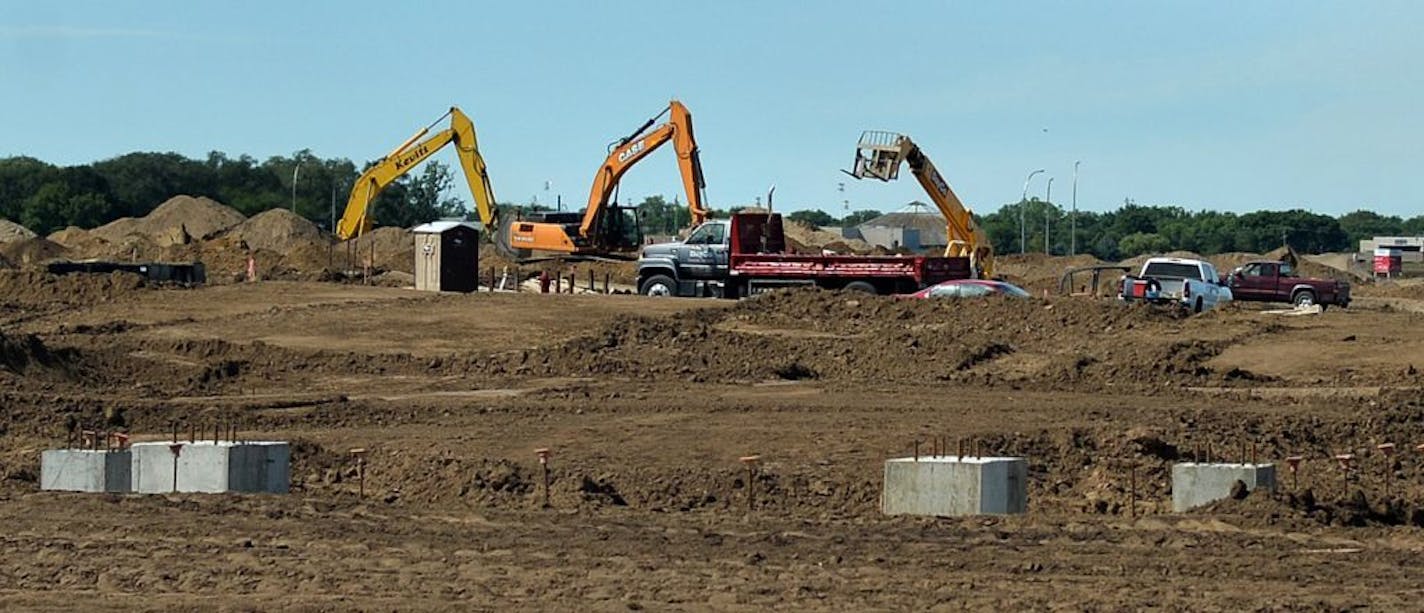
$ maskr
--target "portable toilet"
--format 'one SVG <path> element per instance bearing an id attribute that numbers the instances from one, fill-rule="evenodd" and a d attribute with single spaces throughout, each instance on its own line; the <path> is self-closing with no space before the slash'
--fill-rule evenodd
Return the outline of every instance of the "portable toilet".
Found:
<path id="1" fill-rule="evenodd" d="M 479 230 L 473 223 L 459 221 L 436 221 L 412 228 L 415 243 L 414 256 L 415 288 L 421 291 L 441 291 L 472 292 L 478 290 Z"/>
<path id="2" fill-rule="evenodd" d="M 1376 276 L 1394 277 L 1400 275 L 1402 271 L 1402 251 L 1398 249 L 1382 248 L 1376 248 L 1374 252 L 1373 271 Z"/>

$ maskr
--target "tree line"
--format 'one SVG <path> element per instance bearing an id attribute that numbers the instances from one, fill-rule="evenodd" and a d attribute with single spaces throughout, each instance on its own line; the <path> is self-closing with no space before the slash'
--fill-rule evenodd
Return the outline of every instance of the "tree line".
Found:
<path id="1" fill-rule="evenodd" d="M 1424 215 L 1404 218 L 1361 209 L 1336 217 L 1299 209 L 1237 213 L 1204 210 L 1192 212 L 1181 206 L 1146 206 L 1127 200 L 1115 210 L 1100 212 L 1079 210 L 1075 216 L 1052 202 L 1034 199 L 1005 205 L 988 214 L 975 214 L 976 222 L 984 229 L 997 253 L 1089 254 L 1104 260 L 1118 260 L 1144 254 L 1181 250 L 1208 255 L 1226 252 L 1266 252 L 1288 245 L 1300 252 L 1318 253 L 1357 250 L 1360 240 L 1378 236 L 1424 236 Z M 844 227 L 856 225 L 879 215 L 878 211 L 858 211 L 840 219 L 820 210 L 794 212 L 787 217 L 822 227 Z"/>
<path id="2" fill-rule="evenodd" d="M 43 235 L 72 225 L 90 229 L 122 217 L 143 217 L 167 199 L 177 195 L 207 196 L 250 216 L 274 208 L 287 208 L 329 230 L 334 216 L 340 217 L 354 180 L 374 162 L 361 167 L 345 158 L 322 159 L 305 149 L 290 156 L 274 156 L 261 161 L 245 154 L 234 158 L 215 150 L 199 161 L 176 153 L 132 153 L 93 163 L 73 166 L 56 166 L 31 157 L 0 158 L 0 215 Z M 466 213 L 464 201 L 445 194 L 454 181 L 450 167 L 433 160 L 416 173 L 407 174 L 386 188 L 372 204 L 372 212 L 382 224 L 407 226 Z"/>
<path id="3" fill-rule="evenodd" d="M 44 234 L 72 225 L 90 228 L 124 217 L 141 217 L 170 197 L 182 194 L 211 197 L 249 216 L 274 208 L 290 208 L 326 229 L 340 215 L 355 178 L 374 161 L 360 166 L 345 158 L 321 158 L 304 149 L 289 156 L 274 156 L 260 161 L 248 155 L 233 157 L 216 151 L 199 160 L 177 154 L 139 152 L 78 166 L 56 166 L 31 157 L 0 158 L 0 215 Z M 1360 239 L 1381 235 L 1424 235 L 1424 215 L 1405 218 L 1360 210 L 1336 217 L 1298 209 L 1241 213 L 1190 210 L 1179 206 L 1146 206 L 1128 200 L 1112 211 L 1079 211 L 1073 218 L 1059 205 L 1035 199 L 1003 205 L 993 212 L 975 215 L 999 253 L 1037 252 L 1090 254 L 1106 261 L 1179 249 L 1208 254 L 1233 251 L 1266 252 L 1286 244 L 1303 252 L 1351 251 Z M 433 220 L 468 215 L 466 200 L 453 194 L 454 172 L 449 166 L 433 159 L 388 187 L 371 205 L 379 225 L 411 226 Z M 653 195 L 635 205 L 646 235 L 672 235 L 690 224 L 690 214 L 684 204 Z M 881 215 L 877 210 L 859 210 L 838 218 L 820 209 L 789 212 L 788 218 L 821 227 L 854 226 Z M 500 207 L 524 212 L 549 209 L 542 206 L 501 203 Z"/>

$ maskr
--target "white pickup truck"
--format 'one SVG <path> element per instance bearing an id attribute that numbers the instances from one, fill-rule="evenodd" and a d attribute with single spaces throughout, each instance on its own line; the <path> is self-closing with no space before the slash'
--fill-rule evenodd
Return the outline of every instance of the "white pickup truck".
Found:
<path id="1" fill-rule="evenodd" d="M 1210 263 L 1202 260 L 1166 257 L 1159 257 L 1146 260 L 1138 276 L 1124 276 L 1120 281 L 1119 298 L 1125 301 L 1142 301 L 1160 304 L 1172 304 L 1199 313 L 1231 301 L 1233 296 L 1230 288 L 1223 283 L 1216 270 Z"/>

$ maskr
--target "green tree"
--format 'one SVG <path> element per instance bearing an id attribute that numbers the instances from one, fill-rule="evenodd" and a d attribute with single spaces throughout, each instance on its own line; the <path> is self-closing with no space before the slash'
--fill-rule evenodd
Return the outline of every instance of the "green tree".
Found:
<path id="1" fill-rule="evenodd" d="M 1357 210 L 1341 216 L 1338 220 L 1340 227 L 1346 234 L 1351 244 L 1358 245 L 1359 240 L 1368 239 L 1377 236 L 1394 236 L 1404 233 L 1405 225 L 1403 220 L 1396 216 L 1384 216 L 1369 210 Z"/>
<path id="2" fill-rule="evenodd" d="M 821 210 L 816 210 L 802 210 L 793 212 L 786 216 L 789 220 L 805 223 L 813 226 L 820 227 L 834 226 L 837 220 L 829 214 Z"/>
<path id="3" fill-rule="evenodd" d="M 1171 250 L 1172 245 L 1166 237 L 1153 233 L 1144 233 L 1138 232 L 1125 237 L 1118 242 L 1118 249 L 1122 257 L 1132 257 L 1144 254 L 1163 253 Z"/>
<path id="4" fill-rule="evenodd" d="M 874 219 L 882 215 L 881 211 L 870 209 L 854 211 L 846 216 L 839 222 L 842 227 L 850 227 L 859 225 L 869 220 Z"/>

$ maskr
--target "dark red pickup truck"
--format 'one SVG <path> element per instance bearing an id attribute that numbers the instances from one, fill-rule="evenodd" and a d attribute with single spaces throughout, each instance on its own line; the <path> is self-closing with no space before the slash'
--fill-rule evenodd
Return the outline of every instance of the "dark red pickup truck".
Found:
<path id="1" fill-rule="evenodd" d="M 1350 301 L 1350 286 L 1347 282 L 1329 279 L 1304 278 L 1295 276 L 1293 267 L 1289 262 L 1273 261 L 1254 261 L 1237 268 L 1227 277 L 1226 281 L 1236 301 L 1277 302 L 1288 302 L 1300 306 L 1318 304 L 1323 308 L 1329 305 L 1347 307 Z"/>

